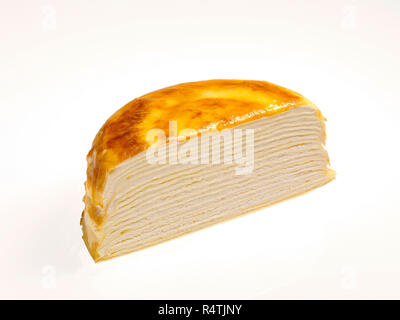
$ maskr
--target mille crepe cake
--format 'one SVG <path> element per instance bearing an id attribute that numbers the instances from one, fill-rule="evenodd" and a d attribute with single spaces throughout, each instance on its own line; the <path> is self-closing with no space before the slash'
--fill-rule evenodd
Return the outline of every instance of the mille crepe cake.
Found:
<path id="1" fill-rule="evenodd" d="M 83 230 L 83 238 L 90 253 L 96 262 L 112 258 L 157 244 L 267 206 L 276 202 L 296 196 L 323 185 L 334 179 L 335 173 L 329 167 L 329 158 L 323 146 L 326 138 L 324 118 L 316 105 L 297 93 L 265 81 L 227 80 L 211 80 L 179 84 L 149 93 L 130 102 L 110 117 L 97 134 L 87 158 L 88 163 L 85 202 L 81 223 Z"/>

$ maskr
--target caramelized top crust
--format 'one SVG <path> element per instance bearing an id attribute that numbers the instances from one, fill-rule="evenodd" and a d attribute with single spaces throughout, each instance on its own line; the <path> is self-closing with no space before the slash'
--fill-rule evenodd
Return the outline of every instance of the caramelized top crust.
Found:
<path id="1" fill-rule="evenodd" d="M 165 88 L 142 96 L 130 102 L 111 116 L 102 127 L 96 136 L 91 149 L 87 156 L 88 163 L 86 189 L 86 209 L 93 220 L 100 224 L 102 219 L 97 211 L 103 207 L 102 196 L 106 176 L 119 164 L 125 160 L 145 150 L 149 147 L 146 137 L 148 131 L 155 128 L 164 130 L 168 143 L 169 137 L 169 121 L 176 121 L 178 129 L 189 128 L 199 132 L 214 128 L 220 130 L 236 126 L 263 117 L 267 117 L 284 112 L 292 108 L 302 106 L 310 106 L 315 107 L 321 119 L 322 117 L 318 109 L 307 99 L 295 92 L 268 82 L 243 80 L 211 80 L 205 81 L 185 83 Z"/>

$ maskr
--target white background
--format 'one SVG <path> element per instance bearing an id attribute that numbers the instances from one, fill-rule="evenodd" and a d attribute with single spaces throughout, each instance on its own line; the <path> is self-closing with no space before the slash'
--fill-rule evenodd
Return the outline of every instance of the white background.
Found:
<path id="1" fill-rule="evenodd" d="M 400 298 L 400 263 L 399 146 L 400 0 L 278 0 L 213 0 L 30 1 L 10 1 L 0 0 L 0 106 L 1 110 L 0 261 L 0 298 L 253 298 Z M 327 149 L 338 178 L 328 185 L 303 196 L 152 248 L 99 264 L 93 263 L 82 241 L 79 220 L 82 213 L 86 164 L 85 156 L 98 129 L 113 112 L 136 97 L 159 88 L 183 82 L 216 78 L 267 80 L 300 92 L 318 105 L 327 119 Z"/>

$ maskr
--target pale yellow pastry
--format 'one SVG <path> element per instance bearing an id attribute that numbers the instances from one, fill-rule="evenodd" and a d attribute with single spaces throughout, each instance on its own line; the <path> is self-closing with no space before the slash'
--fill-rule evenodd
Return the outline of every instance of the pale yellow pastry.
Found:
<path id="1" fill-rule="evenodd" d="M 241 215 L 306 192 L 329 182 L 334 178 L 334 171 L 330 170 L 328 156 L 323 146 L 326 136 L 323 116 L 313 103 L 295 92 L 264 81 L 224 80 L 211 80 L 181 84 L 149 93 L 130 102 L 109 118 L 97 134 L 87 158 L 88 163 L 85 201 L 85 207 L 81 220 L 84 241 L 94 260 L 101 261 L 139 250 Z"/>

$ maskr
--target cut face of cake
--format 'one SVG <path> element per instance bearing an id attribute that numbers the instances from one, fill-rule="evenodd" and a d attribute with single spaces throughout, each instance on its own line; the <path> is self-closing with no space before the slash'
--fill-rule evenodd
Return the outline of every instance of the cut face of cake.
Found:
<path id="1" fill-rule="evenodd" d="M 314 104 L 299 94 L 279 86 L 262 81 L 222 80 L 212 80 L 176 85 L 147 94 L 130 102 L 109 118 L 100 130 L 87 157 L 88 162 L 85 205 L 81 220 L 84 240 L 90 253 L 96 262 L 133 252 L 239 216 L 306 192 L 323 185 L 334 179 L 335 173 L 330 169 L 328 155 L 323 146 L 326 138 L 323 116 Z"/>

